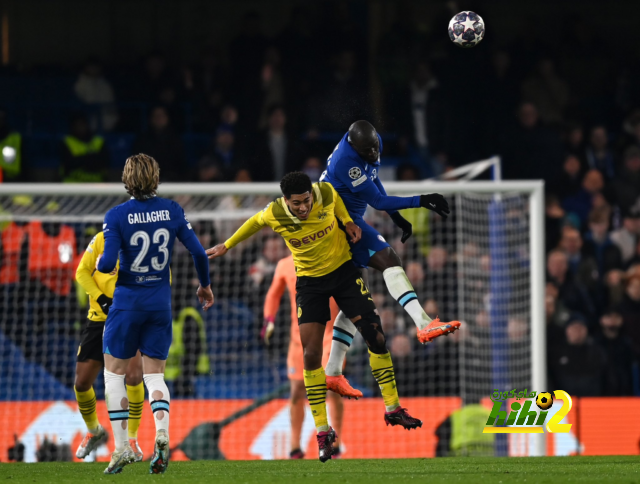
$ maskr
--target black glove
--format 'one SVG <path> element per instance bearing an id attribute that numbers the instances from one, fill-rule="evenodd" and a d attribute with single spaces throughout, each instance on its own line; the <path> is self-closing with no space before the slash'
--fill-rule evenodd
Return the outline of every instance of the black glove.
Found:
<path id="1" fill-rule="evenodd" d="M 412 224 L 403 217 L 399 212 L 395 212 L 394 214 L 390 215 L 391 218 L 397 227 L 401 229 L 403 233 L 402 235 L 401 242 L 404 244 L 408 238 L 412 235 Z"/>
<path id="2" fill-rule="evenodd" d="M 105 315 L 108 315 L 110 306 L 112 305 L 113 299 L 106 296 L 106 295 L 102 294 L 97 298 L 97 302 L 100 306 Z"/>
<path id="3" fill-rule="evenodd" d="M 446 220 L 448 215 L 450 214 L 449 206 L 446 200 L 441 194 L 433 193 L 434 194 L 420 195 L 420 206 L 426 208 L 435 212 L 439 215 Z"/>

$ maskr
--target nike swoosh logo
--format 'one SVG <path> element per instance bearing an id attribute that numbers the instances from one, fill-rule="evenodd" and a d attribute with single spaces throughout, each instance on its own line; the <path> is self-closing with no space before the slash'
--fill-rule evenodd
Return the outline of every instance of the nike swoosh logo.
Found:
<path id="1" fill-rule="evenodd" d="M 433 203 L 428 204 L 433 208 L 434 208 L 437 206 Z"/>

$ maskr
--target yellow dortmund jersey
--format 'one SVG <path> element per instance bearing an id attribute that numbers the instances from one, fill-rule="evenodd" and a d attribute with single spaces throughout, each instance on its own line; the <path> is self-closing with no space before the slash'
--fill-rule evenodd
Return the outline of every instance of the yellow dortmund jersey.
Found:
<path id="1" fill-rule="evenodd" d="M 114 271 L 108 274 L 100 273 L 96 268 L 98 257 L 104 252 L 104 235 L 101 231 L 93 239 L 87 248 L 76 271 L 76 280 L 82 287 L 90 297 L 90 306 L 88 314 L 88 319 L 98 322 L 106 321 L 106 316 L 96 300 L 101 294 L 105 294 L 108 298 L 113 298 L 119 267 L 119 260 Z"/>
<path id="2" fill-rule="evenodd" d="M 345 232 L 339 229 L 337 218 L 344 224 L 352 221 L 341 198 L 330 183 L 313 183 L 313 206 L 308 218 L 301 221 L 290 212 L 283 197 L 272 202 L 262 211 L 252 217 L 231 237 L 225 243 L 226 248 L 230 249 L 251 236 L 266 226 L 282 236 L 293 255 L 297 276 L 319 277 L 330 273 L 352 258 Z"/>

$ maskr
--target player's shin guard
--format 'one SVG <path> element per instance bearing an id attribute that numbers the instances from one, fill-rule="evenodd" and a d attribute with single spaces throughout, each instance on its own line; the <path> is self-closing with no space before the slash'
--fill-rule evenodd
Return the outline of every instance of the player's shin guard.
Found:
<path id="1" fill-rule="evenodd" d="M 413 320 L 419 330 L 424 329 L 432 320 L 425 312 L 419 302 L 413 287 L 402 267 L 397 266 L 386 269 L 383 273 L 383 277 L 387 286 L 388 290 L 392 297 L 398 301 Z"/>
<path id="2" fill-rule="evenodd" d="M 96 410 L 96 394 L 92 386 L 87 392 L 79 392 L 74 386 L 74 389 L 80 412 L 89 432 L 94 434 L 99 426 L 99 422 Z"/>
<path id="3" fill-rule="evenodd" d="M 322 367 L 318 369 L 310 371 L 304 370 L 304 380 L 308 399 L 316 427 L 318 432 L 323 432 L 329 430 L 326 405 L 326 395 L 327 391 L 325 373 Z"/>
<path id="4" fill-rule="evenodd" d="M 345 357 L 357 330 L 355 326 L 344 313 L 340 311 L 334 323 L 333 330 L 333 339 L 329 358 L 325 370 L 326 376 L 338 376 L 342 375 Z"/>
<path id="5" fill-rule="evenodd" d="M 144 379 L 149 395 L 149 399 L 154 417 L 156 431 L 165 430 L 168 434 L 169 428 L 169 417 L 170 395 L 162 373 L 156 374 L 145 374 Z"/>
<path id="6" fill-rule="evenodd" d="M 139 384 L 134 386 L 126 385 L 127 392 L 129 403 L 129 412 L 128 433 L 129 439 L 137 439 L 138 431 L 144 404 L 144 386 L 141 381 Z"/>
<path id="7" fill-rule="evenodd" d="M 113 433 L 116 453 L 123 451 L 128 442 L 127 428 L 128 426 L 129 411 L 127 394 L 125 386 L 125 376 L 113 373 L 105 369 L 104 372 L 106 402 Z"/>
<path id="8" fill-rule="evenodd" d="M 400 406 L 398 393 L 395 380 L 395 374 L 390 353 L 380 354 L 372 353 L 369 349 L 369 357 L 373 375 L 377 382 L 380 388 L 387 412 L 391 412 Z"/>

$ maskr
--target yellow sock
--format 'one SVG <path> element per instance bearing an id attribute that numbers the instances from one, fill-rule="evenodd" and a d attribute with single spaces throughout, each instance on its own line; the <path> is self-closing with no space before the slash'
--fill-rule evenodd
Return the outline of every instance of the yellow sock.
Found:
<path id="1" fill-rule="evenodd" d="M 144 386 L 142 382 L 134 386 L 126 385 L 127 392 L 127 396 L 129 403 L 128 437 L 132 439 L 137 439 L 138 429 L 140 425 L 140 421 L 145 400 Z"/>
<path id="2" fill-rule="evenodd" d="M 96 395 L 92 386 L 87 392 L 78 392 L 74 385 L 74 389 L 80 412 L 89 432 L 94 432 L 99 425 L 96 409 Z"/>
<path id="3" fill-rule="evenodd" d="M 317 431 L 320 432 L 329 430 L 326 405 L 326 392 L 327 394 L 326 379 L 324 370 L 321 366 L 319 369 L 310 371 L 304 370 L 303 373 L 307 396 L 312 412 Z"/>
<path id="4" fill-rule="evenodd" d="M 379 385 L 386 408 L 387 413 L 400 407 L 393 366 L 390 353 L 382 354 L 376 354 L 369 351 L 369 357 L 373 375 Z"/>

